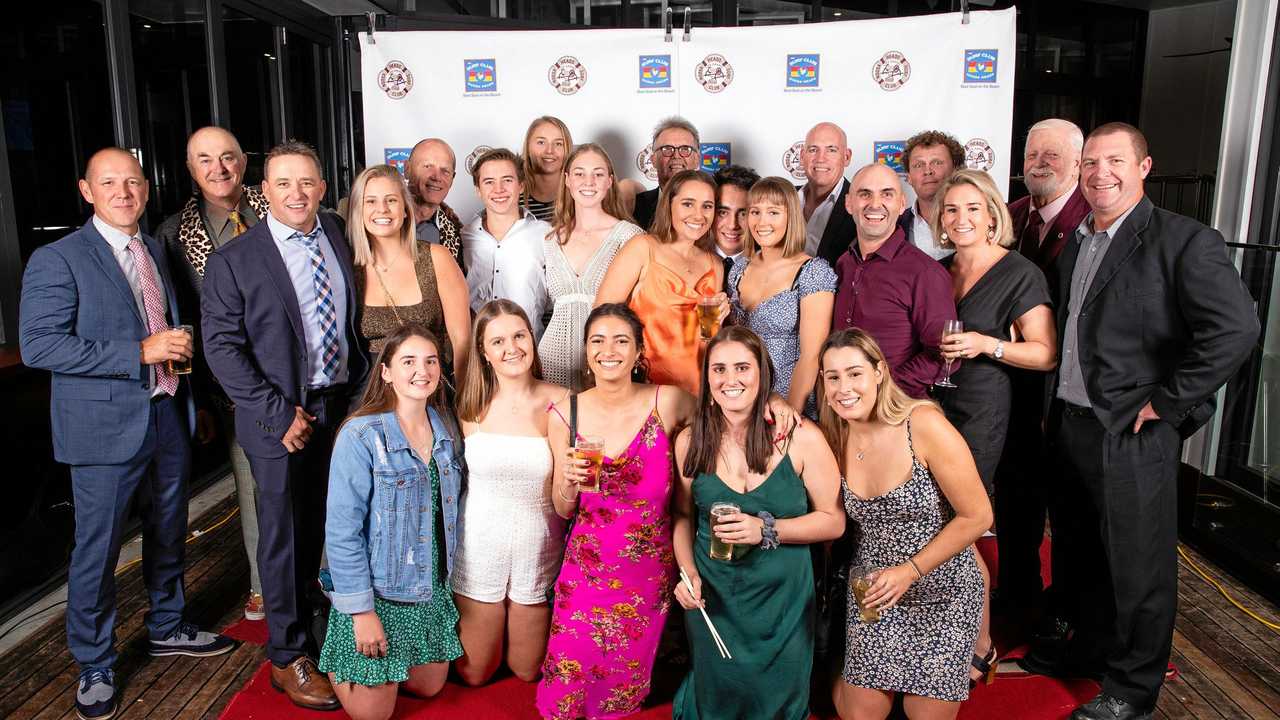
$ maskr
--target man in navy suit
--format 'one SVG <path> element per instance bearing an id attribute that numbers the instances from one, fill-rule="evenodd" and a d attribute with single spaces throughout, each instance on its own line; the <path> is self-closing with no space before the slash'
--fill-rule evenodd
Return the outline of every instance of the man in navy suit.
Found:
<path id="1" fill-rule="evenodd" d="M 190 359 L 193 339 L 183 330 L 169 329 L 180 321 L 163 247 L 138 229 L 148 196 L 148 184 L 136 159 L 121 148 L 106 148 L 91 157 L 78 189 L 94 210 L 93 220 L 64 238 L 36 250 L 25 270 L 20 309 L 20 348 L 25 365 L 52 371 L 51 410 L 55 459 L 70 465 L 77 527 L 68 575 L 67 630 L 69 650 L 81 668 L 75 706 L 81 720 L 111 717 L 116 709 L 114 667 L 115 571 L 130 501 L 138 490 L 150 500 L 143 514 L 143 569 L 151 606 L 146 616 L 150 654 L 205 656 L 231 651 L 234 642 L 184 623 L 183 570 L 192 411 L 189 389 L 166 363 Z"/>
<path id="2" fill-rule="evenodd" d="M 317 211 L 326 189 L 318 156 L 307 144 L 289 142 L 270 150 L 265 161 L 263 191 L 270 205 L 265 220 L 211 254 L 206 263 L 202 297 L 202 333 L 207 363 L 235 407 L 236 432 L 258 485 L 259 565 L 269 632 L 268 656 L 272 663 L 272 684 L 299 706 L 326 711 L 340 706 L 328 678 L 317 670 L 314 659 L 318 649 L 307 631 L 312 610 L 308 595 L 318 574 L 323 543 L 329 463 L 335 433 L 363 384 L 368 365 L 355 326 L 354 270 L 350 251 L 336 222 Z"/>

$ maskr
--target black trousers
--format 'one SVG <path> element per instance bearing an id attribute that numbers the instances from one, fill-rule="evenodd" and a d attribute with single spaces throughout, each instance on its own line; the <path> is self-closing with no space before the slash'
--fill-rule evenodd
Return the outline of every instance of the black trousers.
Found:
<path id="1" fill-rule="evenodd" d="M 1054 419 L 1053 450 L 1062 473 L 1053 493 L 1062 527 L 1055 525 L 1054 545 L 1061 543 L 1068 556 L 1062 569 L 1066 576 L 1053 581 L 1064 600 L 1075 607 L 1076 633 L 1071 642 L 1074 658 L 1104 663 L 1103 691 L 1143 708 L 1154 708 L 1170 655 L 1177 600 L 1177 561 L 1176 476 L 1182 440 L 1173 426 L 1163 421 L 1147 422 L 1136 435 L 1127 429 L 1117 435 L 1107 431 L 1091 412 L 1065 406 Z"/>
<path id="2" fill-rule="evenodd" d="M 1039 551 L 1043 540 L 1047 508 L 1046 453 L 1044 434 L 1041 428 L 1044 374 L 1020 371 L 1012 374 L 1013 386 L 1010 420 L 1003 453 L 995 474 L 994 512 L 999 563 L 996 585 L 1002 597 L 1020 607 L 1033 607 L 1039 604 L 1043 588 Z"/>
<path id="3" fill-rule="evenodd" d="M 276 458 L 248 455 L 258 490 L 257 509 L 259 525 L 258 562 L 269 634 L 267 658 L 282 667 L 301 655 L 316 657 L 319 651 L 309 633 L 312 611 L 308 592 L 317 579 L 323 548 L 329 465 L 337 428 L 345 417 L 349 400 L 345 394 L 335 392 L 309 399 L 305 410 L 315 417 L 312 435 L 303 450 Z"/>

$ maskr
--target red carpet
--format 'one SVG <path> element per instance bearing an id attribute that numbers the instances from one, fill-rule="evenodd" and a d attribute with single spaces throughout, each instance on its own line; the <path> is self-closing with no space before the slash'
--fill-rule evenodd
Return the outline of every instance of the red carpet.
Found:
<path id="1" fill-rule="evenodd" d="M 1075 707 L 1098 693 L 1098 683 L 1083 680 L 1063 681 L 1037 676 L 1001 674 L 994 684 L 977 687 L 958 713 L 961 720 L 978 720 L 1015 718 L 1019 720 L 1064 720 Z M 535 685 L 508 677 L 483 688 L 466 688 L 450 682 L 439 696 L 426 701 L 401 694 L 393 718 L 401 720 L 540 720 L 534 706 Z M 268 665 L 264 663 L 248 684 L 234 697 L 220 716 L 222 720 L 249 720 L 255 718 L 277 720 L 340 720 L 347 717 L 343 712 L 325 713 L 302 710 L 294 706 L 280 693 L 271 688 Z M 241 620 L 222 632 L 244 642 L 264 644 L 266 640 L 266 623 Z M 655 720 L 671 716 L 670 696 L 658 698 L 663 701 L 631 717 L 635 720 Z M 998 646 L 1002 655 L 1020 655 L 1023 648 L 1012 648 L 1020 639 L 1002 635 L 997 627 Z M 994 538 L 979 541 L 979 549 L 991 568 L 995 568 L 996 554 Z M 1045 580 L 1048 585 L 1048 539 L 1040 549 Z"/>

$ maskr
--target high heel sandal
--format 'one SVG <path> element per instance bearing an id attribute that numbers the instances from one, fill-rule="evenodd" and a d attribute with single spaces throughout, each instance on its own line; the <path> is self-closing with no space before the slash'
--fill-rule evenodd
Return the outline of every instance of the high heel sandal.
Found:
<path id="1" fill-rule="evenodd" d="M 971 663 L 971 667 L 979 670 L 983 676 L 981 680 L 984 684 L 990 684 L 994 682 L 998 666 L 996 648 L 993 643 L 989 649 L 985 656 L 980 656 L 975 653 L 972 658 Z M 970 690 L 976 689 L 979 680 L 970 679 L 969 684 Z"/>

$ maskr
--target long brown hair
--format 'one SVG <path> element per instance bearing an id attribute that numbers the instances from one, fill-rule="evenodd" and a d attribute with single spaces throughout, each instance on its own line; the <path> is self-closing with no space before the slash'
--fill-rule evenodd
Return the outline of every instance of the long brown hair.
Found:
<path id="1" fill-rule="evenodd" d="M 602 158 L 611 180 L 611 184 L 602 201 L 601 206 L 605 213 L 620 220 L 631 220 L 631 215 L 625 208 L 618 191 L 618 180 L 611 159 L 603 147 L 594 143 L 585 143 L 575 147 L 566 157 L 563 167 L 563 176 L 559 188 L 552 218 L 552 230 L 549 236 L 556 238 L 558 243 L 562 245 L 566 244 L 576 225 L 576 208 L 566 180 L 574 162 L 582 155 L 589 152 L 597 154 Z"/>
<path id="2" fill-rule="evenodd" d="M 825 381 L 825 360 L 828 350 L 850 348 L 860 351 L 874 367 L 882 372 L 877 388 L 877 396 L 868 419 L 891 425 L 899 425 L 907 419 L 915 408 L 924 405 L 934 405 L 933 401 L 916 399 L 907 395 L 893 380 L 885 355 L 875 340 L 864 330 L 857 328 L 850 328 L 834 332 L 825 340 L 819 351 L 819 382 L 824 384 L 819 405 L 819 422 L 830 446 L 836 453 L 842 474 L 845 470 L 845 456 L 848 438 L 849 422 L 840 417 L 826 400 Z"/>
<path id="3" fill-rule="evenodd" d="M 709 382 L 710 358 L 715 348 L 721 344 L 735 342 L 742 344 L 750 351 L 759 368 L 759 380 L 757 392 L 749 417 L 744 451 L 749 469 L 759 475 L 765 472 L 774 449 L 771 429 L 764 419 L 769 400 L 774 374 L 771 358 L 763 343 L 755 333 L 743 326 L 730 325 L 722 328 L 709 343 L 705 351 L 701 374 L 698 410 L 692 424 L 690 441 L 682 472 L 685 477 L 693 478 L 702 473 L 714 473 L 727 423 L 719 406 L 712 397 Z"/>
<path id="4" fill-rule="evenodd" d="M 458 401 L 458 418 L 468 422 L 480 422 L 485 415 L 496 390 L 497 381 L 492 366 L 484 360 L 483 344 L 487 325 L 496 318 L 505 315 L 514 315 L 524 322 L 533 346 L 531 371 L 534 379 L 542 381 L 542 373 L 532 326 L 524 310 L 518 304 L 506 299 L 495 299 L 487 303 L 477 312 L 473 326 L 471 350 L 468 354 L 466 376 Z"/>
<path id="5" fill-rule="evenodd" d="M 672 199 L 687 182 L 699 182 L 711 189 L 713 200 L 716 196 L 717 186 L 712 176 L 700 170 L 683 170 L 671 177 L 662 187 L 653 222 L 648 232 L 662 244 L 669 244 L 676 241 L 676 235 L 673 225 L 671 207 Z M 715 245 L 710 222 L 704 235 L 695 242 L 696 247 L 710 252 Z"/>
<path id="6" fill-rule="evenodd" d="M 569 128 L 562 120 L 554 116 L 545 115 L 535 118 L 528 127 L 521 150 L 521 166 L 525 180 L 532 186 L 537 170 L 530 147 L 534 132 L 540 125 L 549 124 L 556 128 L 561 134 L 564 141 L 566 156 L 566 165 L 562 166 L 561 184 L 563 180 L 563 169 L 567 167 L 568 153 L 572 152 L 574 146 Z M 529 210 L 529 202 L 533 200 L 531 187 L 526 187 L 522 204 L 524 210 Z"/>
<path id="7" fill-rule="evenodd" d="M 390 368 L 393 359 L 400 346 L 410 338 L 417 337 L 429 342 L 437 352 L 441 374 L 436 387 L 427 400 L 427 406 L 435 410 L 454 438 L 459 437 L 457 422 L 452 406 L 444 391 L 444 360 L 439 340 L 429 329 L 417 322 L 411 321 L 399 326 L 387 339 L 370 375 L 358 408 L 348 416 L 348 420 L 362 416 L 386 413 L 395 409 L 398 400 L 392 385 L 382 380 L 380 371 L 382 367 Z"/>
<path id="8" fill-rule="evenodd" d="M 630 328 L 639 353 L 637 360 L 631 371 L 631 381 L 635 383 L 647 383 L 649 367 L 648 359 L 644 355 L 643 323 L 632 309 L 626 303 L 605 303 L 594 308 L 586 320 L 584 326 L 584 343 L 589 342 L 591 326 L 600 318 L 613 317 L 625 321 Z M 587 370 L 587 362 L 584 357 L 582 385 L 585 390 L 595 386 L 595 376 Z"/>

